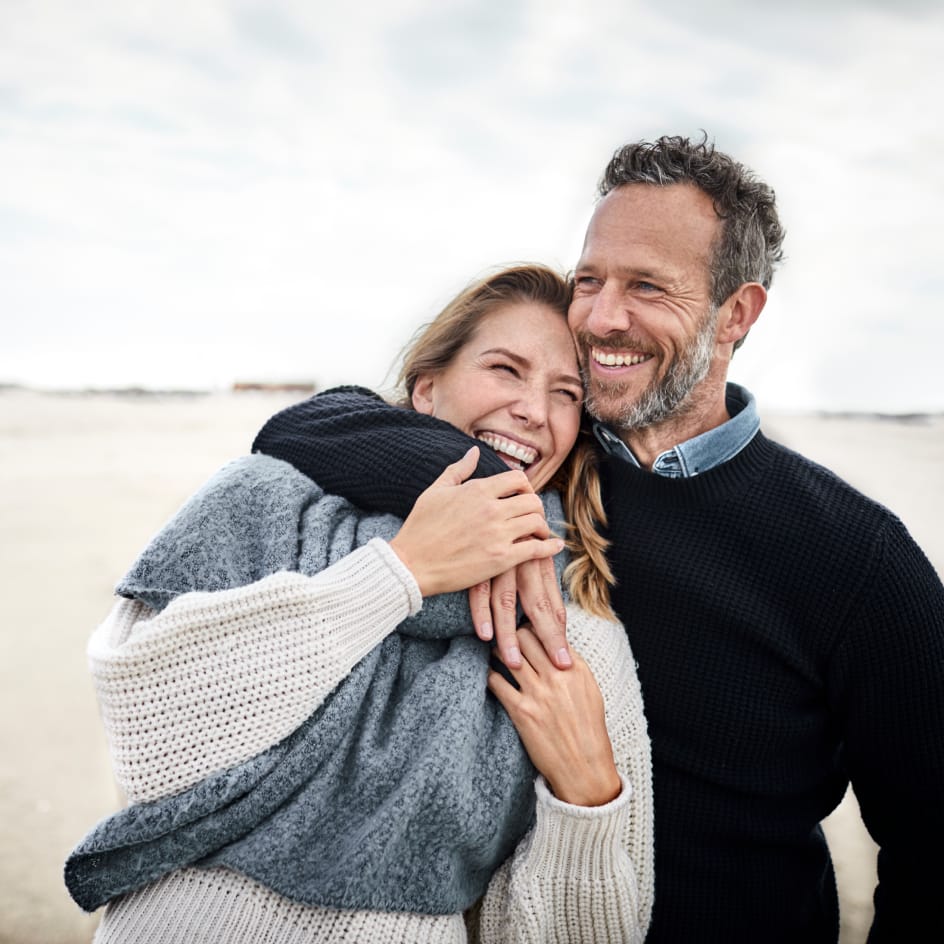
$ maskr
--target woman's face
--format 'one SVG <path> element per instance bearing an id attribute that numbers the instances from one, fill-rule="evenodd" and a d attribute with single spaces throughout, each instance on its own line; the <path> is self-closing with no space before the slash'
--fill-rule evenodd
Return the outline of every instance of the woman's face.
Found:
<path id="1" fill-rule="evenodd" d="M 472 336 L 446 368 L 434 374 L 421 375 L 414 386 L 413 403 L 417 410 L 444 420 L 491 447 L 512 469 L 523 469 L 536 492 L 546 485 L 569 453 L 578 435 L 583 393 L 573 341 L 564 316 L 541 303 L 521 302 L 500 307 L 483 318 Z"/>

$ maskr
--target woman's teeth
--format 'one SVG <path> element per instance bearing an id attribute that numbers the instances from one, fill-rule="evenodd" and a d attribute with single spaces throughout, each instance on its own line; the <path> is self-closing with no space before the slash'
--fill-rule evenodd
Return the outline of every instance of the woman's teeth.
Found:
<path id="1" fill-rule="evenodd" d="M 497 435 L 489 433 L 479 434 L 477 438 L 495 451 L 518 461 L 522 464 L 522 468 L 529 466 L 538 458 L 539 452 L 534 449 Z"/>

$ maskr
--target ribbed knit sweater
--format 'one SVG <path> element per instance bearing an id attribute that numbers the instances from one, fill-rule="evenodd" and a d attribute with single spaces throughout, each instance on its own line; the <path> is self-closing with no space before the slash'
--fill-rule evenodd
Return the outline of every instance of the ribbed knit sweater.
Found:
<path id="1" fill-rule="evenodd" d="M 604 497 L 610 520 L 610 559 L 619 578 L 613 605 L 625 620 L 638 663 L 653 740 L 658 894 L 649 942 L 835 942 L 838 934 L 838 909 L 832 869 L 819 822 L 837 806 L 851 777 L 866 825 L 881 848 L 877 914 L 870 943 L 941 939 L 940 851 L 944 846 L 944 590 L 936 573 L 899 520 L 831 473 L 759 434 L 738 457 L 696 478 L 668 480 L 612 459 L 605 464 Z M 917 936 L 917 928 L 938 929 L 931 937 Z"/>
<path id="2" fill-rule="evenodd" d="M 617 460 L 604 461 L 604 502 L 609 516 L 610 558 L 618 580 L 613 599 L 637 660 L 653 745 L 657 893 L 648 943 L 834 944 L 838 937 L 838 904 L 833 871 L 820 823 L 836 806 L 852 781 L 865 823 L 880 848 L 876 912 L 869 944 L 944 939 L 939 895 L 944 826 L 944 590 L 939 577 L 898 518 L 828 471 L 759 434 L 736 458 L 691 479 L 666 479 Z M 264 427 L 256 447 L 278 457 L 283 430 L 301 418 L 306 439 L 305 471 L 317 477 L 321 449 L 327 449 L 348 405 L 359 419 L 362 445 L 381 447 L 383 463 L 406 468 L 413 459 L 409 439 L 391 434 L 404 420 L 388 425 L 337 395 L 312 400 Z M 393 511 L 415 499 L 405 483 L 382 483 L 363 463 L 332 488 L 362 507 Z M 423 450 L 422 463 L 434 469 L 453 458 Z"/>
<path id="3" fill-rule="evenodd" d="M 119 784 L 131 801 L 145 801 L 185 790 L 212 772 L 244 761 L 292 732 L 366 653 L 422 604 L 414 579 L 385 542 L 375 539 L 315 576 L 279 572 L 240 589 L 182 594 L 158 614 L 134 600 L 120 600 L 89 642 L 90 664 Z M 594 672 L 604 697 L 607 725 L 625 789 L 611 804 L 590 810 L 557 801 L 538 778 L 536 825 L 494 877 L 480 906 L 468 917 L 397 912 L 339 910 L 301 905 L 227 868 L 183 869 L 107 905 L 96 938 L 97 944 L 319 944 L 343 941 L 391 944 L 459 944 L 463 942 L 639 942 L 652 904 L 652 809 L 650 753 L 638 682 L 621 626 L 570 608 L 575 644 Z"/>
<path id="4" fill-rule="evenodd" d="M 190 790 L 113 814 L 89 831 L 66 861 L 65 879 L 76 902 L 90 911 L 119 895 L 195 862 L 229 866 L 299 902 L 327 907 L 447 914 L 465 911 L 481 898 L 493 873 L 522 839 L 533 820 L 535 770 L 505 709 L 486 692 L 490 648 L 474 636 L 466 591 L 431 596 L 353 668 L 322 705 L 280 743 L 241 764 L 208 777 Z M 155 535 L 116 588 L 118 593 L 159 609 L 183 593 L 240 588 L 282 570 L 314 575 L 374 538 L 392 540 L 402 524 L 393 516 L 361 513 L 284 462 L 257 454 L 228 461 Z M 558 493 L 547 491 L 540 496 L 549 521 L 561 520 Z M 565 554 L 554 565 L 563 569 Z"/>

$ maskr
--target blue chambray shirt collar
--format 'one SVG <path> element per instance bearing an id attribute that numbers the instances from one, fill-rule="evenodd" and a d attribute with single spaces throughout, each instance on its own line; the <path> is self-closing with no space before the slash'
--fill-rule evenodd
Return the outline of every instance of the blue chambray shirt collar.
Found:
<path id="1" fill-rule="evenodd" d="M 665 477 L 680 478 L 691 477 L 707 471 L 733 458 L 753 439 L 761 426 L 755 399 L 749 391 L 739 385 L 729 382 L 726 386 L 726 405 L 731 418 L 721 425 L 682 443 L 660 454 L 653 463 L 652 472 Z M 640 467 L 639 462 L 619 436 L 603 424 L 598 422 L 593 425 L 594 433 L 606 453 Z"/>

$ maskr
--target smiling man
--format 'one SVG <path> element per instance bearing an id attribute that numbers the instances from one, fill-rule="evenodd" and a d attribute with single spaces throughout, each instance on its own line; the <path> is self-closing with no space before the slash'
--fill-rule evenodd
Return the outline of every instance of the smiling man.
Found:
<path id="1" fill-rule="evenodd" d="M 626 433 L 634 453 L 643 465 L 652 466 L 661 444 L 674 445 L 725 421 L 724 384 L 729 358 L 760 313 L 766 298 L 765 287 L 754 280 L 740 284 L 729 296 L 715 300 L 711 276 L 712 252 L 722 233 L 710 196 L 689 183 L 662 188 L 636 182 L 615 187 L 605 180 L 602 199 L 592 219 L 577 270 L 569 321 L 579 346 L 586 376 L 589 413 Z M 774 217 L 772 260 L 763 280 L 769 285 L 773 261 L 779 258 L 780 231 Z"/>
<path id="2" fill-rule="evenodd" d="M 745 167 L 704 141 L 666 137 L 623 146 L 608 163 L 575 275 L 569 321 L 578 346 L 592 428 L 598 440 L 615 610 L 626 628 L 639 671 L 652 740 L 655 811 L 655 902 L 648 944 L 836 944 L 839 928 L 837 893 L 829 852 L 820 824 L 853 784 L 867 829 L 881 849 L 871 944 L 944 939 L 939 867 L 944 831 L 944 586 L 900 520 L 827 470 L 765 437 L 753 395 L 726 379 L 731 358 L 763 310 L 784 239 L 772 190 Z M 417 495 L 385 492 L 381 474 L 356 457 L 331 488 L 358 504 L 404 514 Z M 399 437 L 387 462 L 437 472 L 467 445 L 460 439 L 436 458 Z M 547 585 L 531 578 L 520 593 L 526 613 L 548 612 Z M 495 606 L 494 621 L 508 620 L 508 608 Z M 330 429 L 315 422 L 309 432 L 330 437 Z M 317 480 L 332 470 L 313 468 Z"/>

